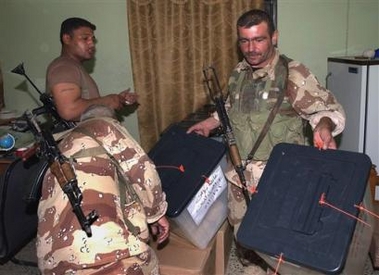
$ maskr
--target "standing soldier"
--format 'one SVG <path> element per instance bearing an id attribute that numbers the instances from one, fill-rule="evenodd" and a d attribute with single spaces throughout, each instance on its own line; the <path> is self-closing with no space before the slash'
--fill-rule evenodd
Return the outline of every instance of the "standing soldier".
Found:
<path id="1" fill-rule="evenodd" d="M 307 145 L 304 129 L 304 122 L 309 122 L 313 131 L 313 143 L 321 149 L 336 149 L 336 143 L 334 137 L 343 131 L 345 123 L 345 114 L 343 109 L 331 92 L 320 85 L 317 79 L 304 65 L 285 56 L 280 54 L 276 47 L 278 39 L 278 32 L 275 28 L 272 18 L 263 10 L 250 10 L 240 16 L 237 22 L 238 44 L 244 58 L 234 69 L 229 80 L 228 89 L 229 95 L 225 105 L 244 166 L 246 166 L 245 175 L 247 186 L 243 187 L 234 169 L 230 168 L 226 175 L 229 181 L 228 188 L 229 221 L 234 228 L 235 236 L 247 209 L 243 193 L 243 188 L 247 189 L 250 193 L 254 192 L 273 147 L 277 144 L 282 142 Z M 196 132 L 206 136 L 221 124 L 216 113 L 215 115 L 188 128 L 188 132 Z M 253 270 L 245 269 L 246 274 L 267 274 L 256 266 L 250 265 Z M 252 151 L 260 135 L 264 136 L 256 151 Z M 275 117 L 269 127 L 264 127 L 270 116 Z M 276 113 L 272 111 L 278 101 L 280 105 Z M 253 254 L 250 250 L 248 258 Z"/>

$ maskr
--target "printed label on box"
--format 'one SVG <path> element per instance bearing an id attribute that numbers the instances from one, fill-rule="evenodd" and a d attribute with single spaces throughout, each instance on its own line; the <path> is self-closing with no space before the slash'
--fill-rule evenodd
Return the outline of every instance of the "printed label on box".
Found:
<path id="1" fill-rule="evenodd" d="M 196 224 L 199 225 L 202 221 L 209 209 L 219 196 L 225 189 L 227 185 L 225 177 L 223 172 L 220 166 L 218 166 L 202 186 L 195 196 L 192 200 L 187 207 L 189 213 Z"/>

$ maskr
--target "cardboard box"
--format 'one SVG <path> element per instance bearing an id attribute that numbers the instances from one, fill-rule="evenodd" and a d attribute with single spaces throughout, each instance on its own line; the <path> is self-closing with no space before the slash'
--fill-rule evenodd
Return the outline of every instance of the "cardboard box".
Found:
<path id="1" fill-rule="evenodd" d="M 378 269 L 379 267 L 379 233 L 375 232 L 374 233 L 371 242 L 370 246 L 369 255 L 374 269 Z"/>
<path id="2" fill-rule="evenodd" d="M 231 249 L 233 239 L 233 235 L 231 227 L 227 221 L 225 221 L 215 236 L 210 242 L 208 246 L 204 249 L 200 249 L 184 238 L 174 233 L 171 234 L 169 243 L 163 248 L 159 250 L 153 247 L 159 259 L 160 269 L 162 275 L 224 275 L 227 269 L 228 261 Z"/>
<path id="3" fill-rule="evenodd" d="M 372 262 L 374 268 L 377 269 L 379 268 L 379 219 L 377 218 L 376 217 L 374 224 L 374 226 L 373 231 L 374 229 L 373 235 L 370 246 L 369 254 L 371 258 Z M 379 203 L 378 201 L 374 201 L 373 206 L 373 212 L 377 215 L 379 215 Z"/>
<path id="4" fill-rule="evenodd" d="M 379 219 L 377 218 L 376 218 L 374 223 L 373 234 L 372 240 L 370 246 L 369 254 L 371 258 L 372 262 L 374 268 L 377 269 L 379 268 Z M 377 174 L 376 167 L 373 165 L 370 172 L 370 176 L 369 180 L 373 203 L 373 212 L 377 215 L 379 215 L 379 178 Z"/>
<path id="5" fill-rule="evenodd" d="M 156 253 L 159 261 L 161 275 L 211 275 L 215 273 L 215 251 L 214 247 L 215 245 L 214 241 L 210 242 L 208 246 L 204 249 L 199 249 L 185 239 L 175 234 L 171 234 L 169 242 L 164 248 L 158 250 L 154 247 Z"/>
<path id="6" fill-rule="evenodd" d="M 374 232 L 370 247 L 370 249 L 369 253 L 371 258 L 372 264 L 375 269 L 378 269 L 379 267 L 379 233 L 375 232 Z"/>

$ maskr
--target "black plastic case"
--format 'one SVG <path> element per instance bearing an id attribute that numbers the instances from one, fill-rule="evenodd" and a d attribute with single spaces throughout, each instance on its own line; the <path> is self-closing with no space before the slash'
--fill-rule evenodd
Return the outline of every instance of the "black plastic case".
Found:
<path id="1" fill-rule="evenodd" d="M 283 143 L 274 147 L 266 167 L 258 185 L 257 192 L 253 197 L 237 234 L 237 240 L 244 246 L 278 258 L 281 253 L 287 261 L 328 274 L 339 274 L 343 269 L 357 220 L 332 208 L 334 207 L 358 217 L 359 209 L 353 205 L 361 204 L 366 188 L 371 167 L 371 162 L 368 156 L 364 154 L 337 150 L 322 150 L 309 146 L 303 146 Z M 324 202 L 329 203 L 332 207 L 319 203 L 324 193 Z"/>

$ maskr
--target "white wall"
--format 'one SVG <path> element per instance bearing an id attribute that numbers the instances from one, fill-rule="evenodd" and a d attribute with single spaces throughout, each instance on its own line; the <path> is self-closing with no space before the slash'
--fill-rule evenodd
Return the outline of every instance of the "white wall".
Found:
<path id="1" fill-rule="evenodd" d="M 324 85 L 327 72 L 327 57 L 362 55 L 363 51 L 370 48 L 374 49 L 379 48 L 379 0 L 373 0 L 278 0 L 278 19 L 279 41 L 279 48 L 281 52 L 294 59 L 301 61 L 311 69 Z"/>

